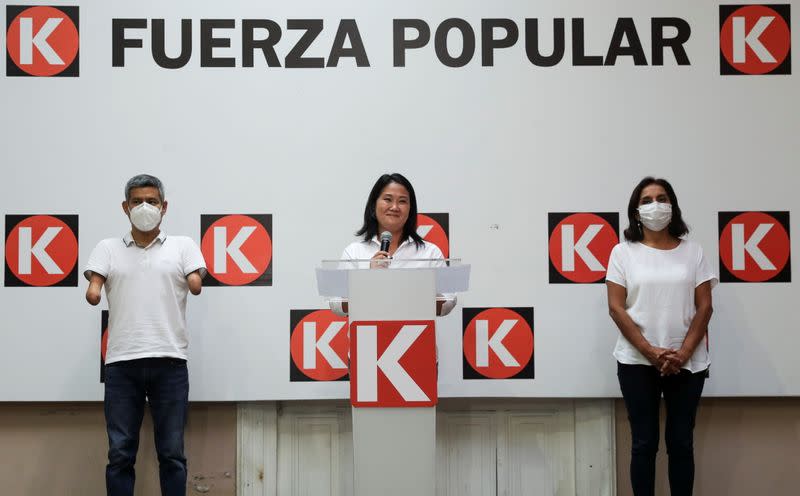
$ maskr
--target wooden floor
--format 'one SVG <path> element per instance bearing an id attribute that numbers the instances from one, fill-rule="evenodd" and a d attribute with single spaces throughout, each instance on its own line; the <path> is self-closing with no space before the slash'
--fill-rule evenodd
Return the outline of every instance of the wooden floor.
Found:
<path id="1" fill-rule="evenodd" d="M 0 404 L 0 494 L 7 496 L 105 496 L 104 474 L 107 450 L 107 442 L 102 403 L 54 404 L 38 404 Z M 211 496 L 235 496 L 236 404 L 216 403 L 212 404 L 192 404 L 186 432 L 186 450 L 189 463 L 189 494 L 207 494 Z M 139 454 L 136 466 L 136 496 L 159 496 L 158 465 L 153 444 L 152 425 L 147 411 L 141 434 Z"/>
<path id="2" fill-rule="evenodd" d="M 753 495 L 786 496 L 795 494 L 800 478 L 800 398 L 750 398 L 746 399 L 704 399 L 701 404 L 696 431 L 696 453 L 697 471 L 695 495 L 749 496 Z M 55 404 L 0 404 L 0 493 L 4 496 L 92 496 L 105 494 L 104 483 L 107 443 L 101 403 Z M 186 447 L 189 460 L 189 495 L 232 496 L 236 494 L 236 405 L 231 403 L 192 404 L 186 435 Z M 152 441 L 152 425 L 146 416 L 137 466 L 137 496 L 159 495 L 157 462 Z M 624 405 L 618 400 L 616 412 L 617 452 L 617 487 L 619 496 L 630 496 L 628 472 L 630 439 Z M 657 494 L 667 494 L 665 449 L 662 445 L 659 455 Z"/>

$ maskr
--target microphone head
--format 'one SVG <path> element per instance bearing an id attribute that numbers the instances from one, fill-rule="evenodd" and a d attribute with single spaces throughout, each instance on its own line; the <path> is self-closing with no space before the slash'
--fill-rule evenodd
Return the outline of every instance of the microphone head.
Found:
<path id="1" fill-rule="evenodd" d="M 381 233 L 380 238 L 381 242 L 391 242 L 392 238 L 392 234 L 388 231 L 385 231 Z"/>

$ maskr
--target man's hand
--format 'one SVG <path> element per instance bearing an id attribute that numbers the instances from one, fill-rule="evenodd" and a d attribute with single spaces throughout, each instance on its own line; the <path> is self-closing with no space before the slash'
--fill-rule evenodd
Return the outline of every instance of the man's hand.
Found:
<path id="1" fill-rule="evenodd" d="M 101 293 L 102 287 L 105 281 L 105 277 L 99 274 L 92 272 L 89 283 L 89 286 L 86 293 L 86 299 L 90 304 L 94 306 L 100 303 L 101 299 Z"/>

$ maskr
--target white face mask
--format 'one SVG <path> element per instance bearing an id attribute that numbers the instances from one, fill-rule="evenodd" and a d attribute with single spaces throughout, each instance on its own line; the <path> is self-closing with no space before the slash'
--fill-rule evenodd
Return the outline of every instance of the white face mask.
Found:
<path id="1" fill-rule="evenodd" d="M 129 210 L 129 216 L 132 223 L 139 231 L 145 232 L 149 232 L 156 228 L 160 224 L 162 216 L 161 209 L 157 207 L 145 202 Z"/>
<path id="2" fill-rule="evenodd" d="M 638 207 L 639 217 L 642 224 L 648 229 L 652 231 L 660 231 L 668 226 L 672 218 L 672 207 L 670 203 L 652 202 Z"/>

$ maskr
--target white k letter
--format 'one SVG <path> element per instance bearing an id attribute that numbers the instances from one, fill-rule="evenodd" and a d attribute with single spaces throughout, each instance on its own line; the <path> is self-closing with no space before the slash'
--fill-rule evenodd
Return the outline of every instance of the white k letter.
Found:
<path id="1" fill-rule="evenodd" d="M 566 224 L 562 226 L 562 271 L 575 271 L 575 252 L 581 257 L 591 271 L 601 272 L 606 270 L 593 254 L 588 248 L 588 244 L 592 241 L 601 230 L 603 226 L 599 224 L 593 224 L 589 226 L 580 238 L 576 244 L 574 240 L 574 225 Z"/>
<path id="2" fill-rule="evenodd" d="M 214 227 L 214 271 L 217 273 L 227 273 L 227 255 L 230 255 L 233 260 L 243 273 L 257 273 L 257 271 L 250 261 L 243 254 L 240 249 L 243 244 L 256 229 L 256 226 L 245 226 L 240 229 L 230 244 L 227 244 L 227 228 L 223 226 Z"/>

